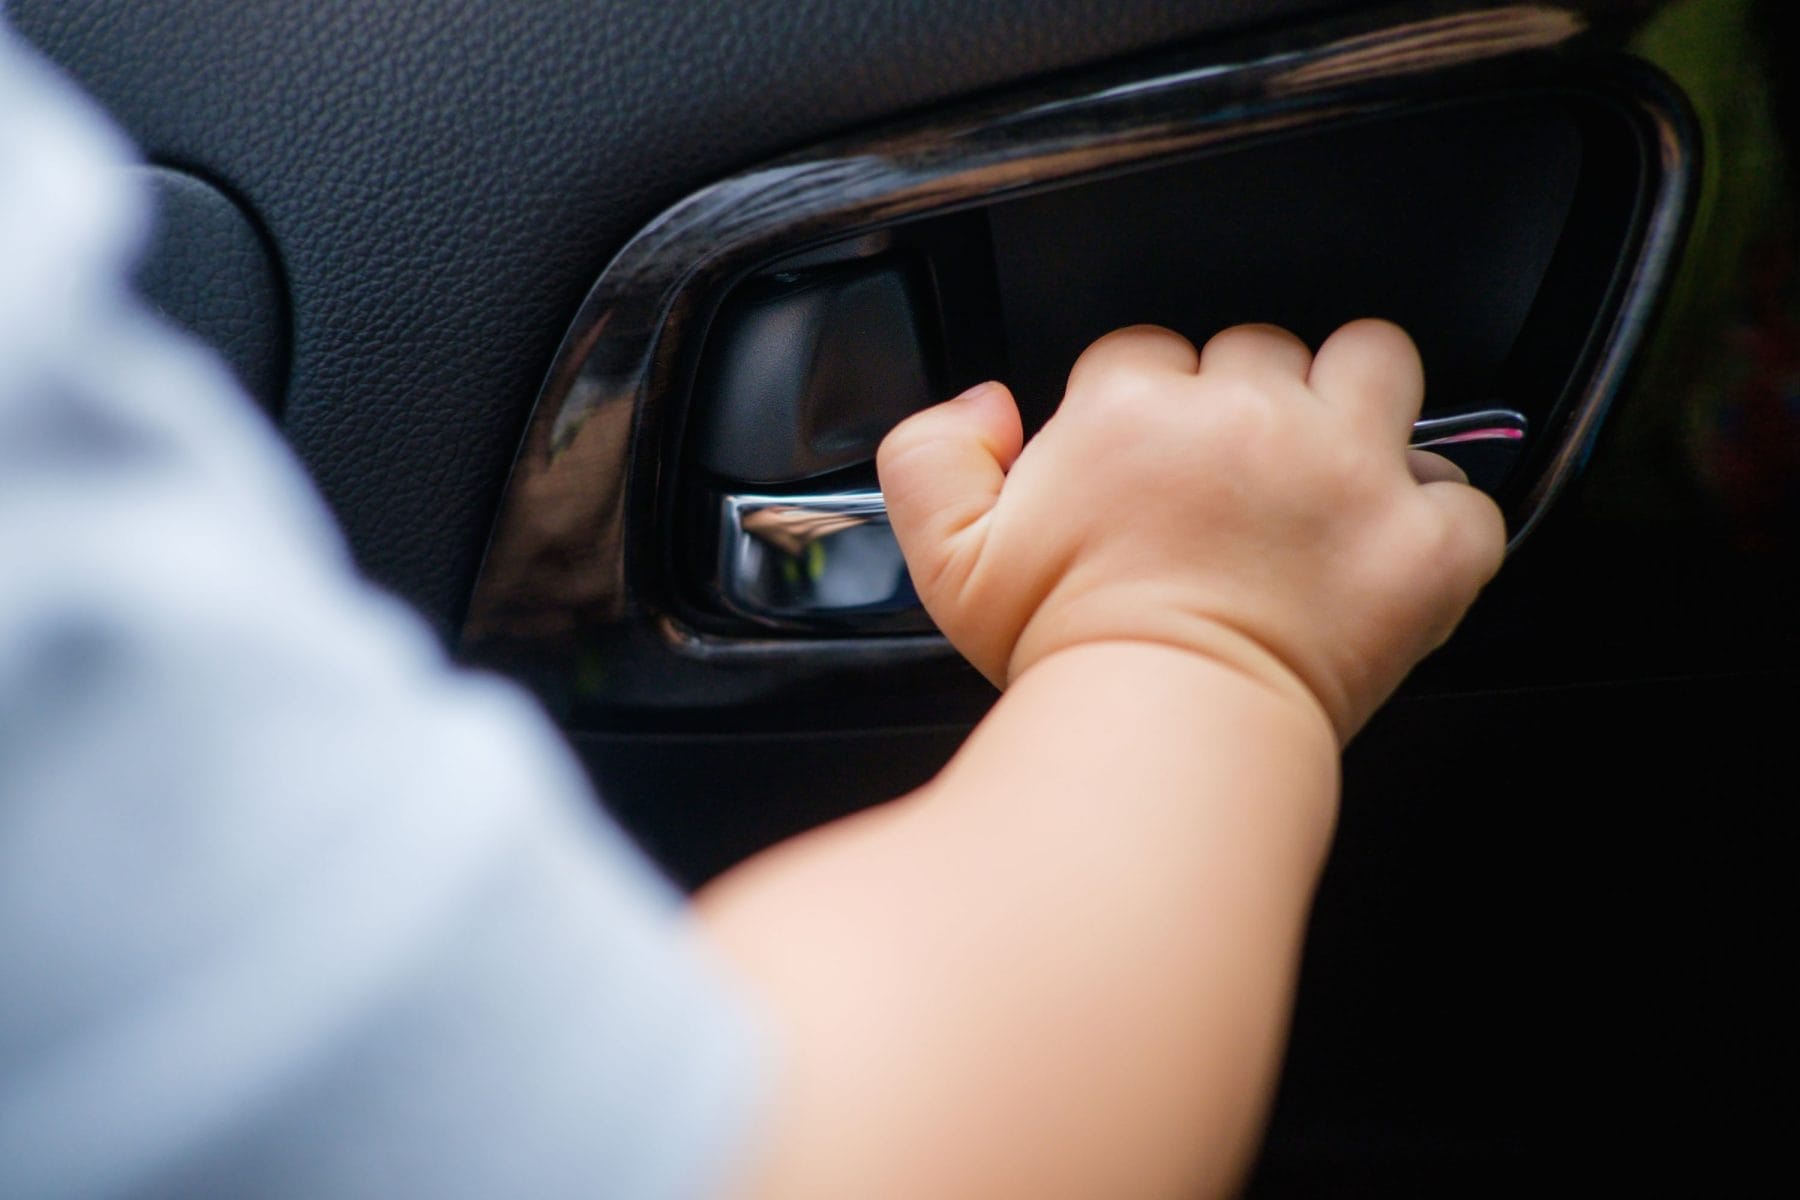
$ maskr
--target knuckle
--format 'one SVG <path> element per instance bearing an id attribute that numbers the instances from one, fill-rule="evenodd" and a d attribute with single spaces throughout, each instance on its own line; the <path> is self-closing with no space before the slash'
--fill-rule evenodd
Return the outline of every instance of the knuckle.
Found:
<path id="1" fill-rule="evenodd" d="M 1138 326 L 1111 331 L 1090 343 L 1076 359 L 1073 371 L 1089 374 L 1102 374 L 1121 356 L 1116 352 L 1128 346 Z"/>
<path id="2" fill-rule="evenodd" d="M 1179 347 L 1185 347 L 1191 344 L 1182 335 L 1166 327 L 1149 323 L 1141 323 L 1123 327 L 1103 336 L 1096 344 L 1108 343 L 1119 344 L 1135 347 L 1146 345 L 1164 344 Z"/>
<path id="3" fill-rule="evenodd" d="M 1349 322 L 1334 335 L 1367 356 L 1382 361 L 1404 363 L 1419 358 L 1416 346 L 1412 339 L 1400 326 L 1384 318 L 1368 317 Z"/>
<path id="4" fill-rule="evenodd" d="M 1222 347 L 1236 347 L 1240 342 L 1247 348 L 1260 347 L 1272 350 L 1295 347 L 1305 349 L 1305 343 L 1296 335 L 1282 326 L 1264 322 L 1253 322 L 1228 327 L 1213 335 L 1206 344 L 1206 349 L 1210 351 Z"/>
<path id="5" fill-rule="evenodd" d="M 1138 324 L 1114 330 L 1093 341 L 1076 360 L 1070 376 L 1072 386 L 1077 377 L 1107 378 L 1118 371 L 1144 367 L 1150 361 L 1175 355 L 1194 353 L 1192 344 L 1180 334 L 1161 326 L 1149 324 Z"/>

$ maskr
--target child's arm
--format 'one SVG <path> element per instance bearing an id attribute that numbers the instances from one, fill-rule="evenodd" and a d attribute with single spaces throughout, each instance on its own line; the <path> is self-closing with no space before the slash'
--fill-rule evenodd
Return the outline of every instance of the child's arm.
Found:
<path id="1" fill-rule="evenodd" d="M 1230 330 L 1197 352 L 1170 332 L 1139 327 L 1103 338 L 1077 363 L 1062 410 L 1021 455 L 1017 413 L 1003 388 L 982 389 L 910 419 L 883 445 L 880 466 L 894 524 L 927 607 L 952 641 L 1007 692 L 946 770 L 916 794 L 775 848 L 727 875 L 700 898 L 701 917 L 763 998 L 787 1049 L 787 1071 L 749 1194 L 770 1197 L 1125 1197 L 1219 1195 L 1237 1184 L 1255 1145 L 1280 1056 L 1304 919 L 1335 820 L 1338 749 L 1421 655 L 1444 638 L 1499 562 L 1504 532 L 1495 507 L 1438 460 L 1409 458 L 1404 444 L 1423 392 L 1416 352 L 1393 326 L 1363 321 L 1338 332 L 1313 359 L 1293 337 L 1261 326 Z"/>

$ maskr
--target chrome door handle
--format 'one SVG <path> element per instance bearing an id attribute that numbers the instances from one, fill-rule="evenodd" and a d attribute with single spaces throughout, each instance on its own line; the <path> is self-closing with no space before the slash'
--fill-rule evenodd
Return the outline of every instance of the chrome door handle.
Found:
<path id="1" fill-rule="evenodd" d="M 921 606 L 888 521 L 884 497 L 878 489 L 858 489 L 832 492 L 791 494 L 729 493 L 718 496 L 718 544 L 711 589 L 719 603 L 732 614 L 764 627 L 817 634 L 916 633 L 934 628 Z M 1454 447 L 1522 445 L 1528 425 L 1517 411 L 1495 408 L 1421 420 L 1414 423 L 1410 446 L 1444 453 Z"/>
<path id="2" fill-rule="evenodd" d="M 716 584 L 718 598 L 730 612 L 765 626 L 818 632 L 924 632 L 934 628 L 920 605 L 889 523 L 884 497 L 878 489 L 795 495 L 727 494 L 719 497 L 719 537 Z"/>

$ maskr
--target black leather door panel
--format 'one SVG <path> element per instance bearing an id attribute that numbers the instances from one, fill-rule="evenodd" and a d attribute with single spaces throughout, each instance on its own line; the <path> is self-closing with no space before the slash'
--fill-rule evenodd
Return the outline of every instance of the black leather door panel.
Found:
<path id="1" fill-rule="evenodd" d="M 625 236 L 673 199 L 735 168 L 848 127 L 1002 83 L 1165 44 L 1346 6 L 1329 0 L 936 0 L 878 4 L 608 2 L 521 4 L 513 0 L 288 3 L 203 0 L 148 5 L 131 0 L 16 0 L 11 20 L 103 100 L 154 159 L 200 167 L 244 196 L 271 230 L 292 284 L 294 330 L 285 424 L 373 577 L 417 604 L 446 633 L 459 619 L 515 441 L 555 345 L 584 290 Z"/>

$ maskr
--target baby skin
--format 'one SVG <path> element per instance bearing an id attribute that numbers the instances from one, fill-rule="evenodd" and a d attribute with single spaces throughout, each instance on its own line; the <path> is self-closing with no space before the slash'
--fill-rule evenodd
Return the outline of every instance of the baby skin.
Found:
<path id="1" fill-rule="evenodd" d="M 1229 328 L 1200 349 L 1168 330 L 1140 325 L 1102 337 L 1075 364 L 1062 406 L 1028 446 L 1010 392 L 991 382 L 906 420 L 884 442 L 877 462 L 892 521 L 924 605 L 947 637 L 1004 694 L 945 770 L 919 791 L 766 851 L 716 881 L 697 899 L 697 917 L 760 1004 L 782 1050 L 776 1098 L 736 1193 L 748 1197 L 1188 1198 L 1231 1194 L 1252 1160 L 1280 1064 L 1304 924 L 1336 820 L 1339 751 L 1421 657 L 1445 640 L 1500 562 L 1506 536 L 1499 511 L 1446 460 L 1406 448 L 1425 390 L 1417 351 L 1397 326 L 1367 319 L 1342 327 L 1316 351 L 1270 325 Z"/>

